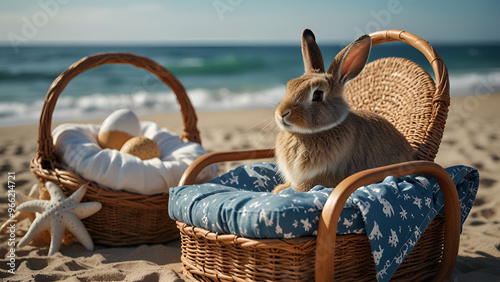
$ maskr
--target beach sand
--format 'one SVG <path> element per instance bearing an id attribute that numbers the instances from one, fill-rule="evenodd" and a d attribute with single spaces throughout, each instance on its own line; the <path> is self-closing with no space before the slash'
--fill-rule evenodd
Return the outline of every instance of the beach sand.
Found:
<path id="1" fill-rule="evenodd" d="M 463 228 L 458 261 L 450 281 L 500 281 L 500 113 L 498 109 L 500 102 L 500 95 L 491 95 L 453 98 L 445 134 L 437 157 L 436 162 L 444 167 L 456 165 L 467 165 L 478 169 L 481 177 L 478 195 L 472 211 Z M 55 255 L 47 258 L 48 246 L 41 248 L 29 245 L 15 250 L 16 262 L 15 276 L 9 273 L 8 259 L 9 251 L 8 241 L 10 234 L 1 234 L 0 239 L 0 277 L 12 281 L 50 281 L 63 280 L 74 281 L 101 280 L 152 281 L 183 281 L 180 246 L 179 240 L 163 244 L 142 245 L 126 247 L 108 247 L 97 245 L 94 251 L 90 252 L 78 243 L 63 246 Z M 251 110 L 235 112 L 198 113 L 199 125 L 203 146 L 210 152 L 223 150 L 273 147 L 276 132 L 272 120 L 272 110 Z M 23 125 L 10 127 L 0 127 L 0 182 L 2 186 L 0 197 L 0 218 L 3 223 L 8 217 L 7 181 L 9 172 L 15 172 L 15 194 L 27 194 L 36 181 L 29 168 L 30 159 L 36 154 L 38 125 Z M 179 132 L 181 125 L 179 114 L 143 116 L 140 120 L 151 120 L 174 131 Z M 15 235 L 18 241 L 29 228 L 29 221 L 25 221 L 16 225 Z M 240 162 L 219 165 L 221 173 L 239 164 Z"/>

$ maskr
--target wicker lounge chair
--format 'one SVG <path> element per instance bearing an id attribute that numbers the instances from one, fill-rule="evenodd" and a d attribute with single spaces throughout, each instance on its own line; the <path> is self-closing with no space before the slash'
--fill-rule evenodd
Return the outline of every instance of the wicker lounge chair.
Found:
<path id="1" fill-rule="evenodd" d="M 332 279 L 366 281 L 375 281 L 375 269 L 371 251 L 366 234 L 354 235 L 336 235 L 337 223 L 344 204 L 352 192 L 364 185 L 381 181 L 388 175 L 399 176 L 420 173 L 430 174 L 439 182 L 445 202 L 445 218 L 435 218 L 427 228 L 415 247 L 391 279 L 425 280 L 432 278 L 436 281 L 442 281 L 449 277 L 457 259 L 460 230 L 460 209 L 455 186 L 444 169 L 433 161 L 440 145 L 449 106 L 449 84 L 446 66 L 439 56 L 427 42 L 408 32 L 397 30 L 386 30 L 370 34 L 374 46 L 382 43 L 400 41 L 409 44 L 424 54 L 432 67 L 436 81 L 421 67 L 414 62 L 401 58 L 384 58 L 368 64 L 360 75 L 346 86 L 345 94 L 352 108 L 369 110 L 384 116 L 398 128 L 418 153 L 419 161 L 398 164 L 363 171 L 350 176 L 338 185 L 328 199 L 321 214 L 317 237 L 308 237 L 289 239 L 250 239 L 228 234 L 219 234 L 198 227 L 194 227 L 178 221 L 177 226 L 181 232 L 184 272 L 189 279 L 208 281 L 299 280 L 334 281 Z M 210 153 L 200 158 L 191 165 L 181 180 L 180 185 L 192 184 L 197 174 L 207 165 L 218 162 L 249 159 L 273 158 L 273 149 Z"/>

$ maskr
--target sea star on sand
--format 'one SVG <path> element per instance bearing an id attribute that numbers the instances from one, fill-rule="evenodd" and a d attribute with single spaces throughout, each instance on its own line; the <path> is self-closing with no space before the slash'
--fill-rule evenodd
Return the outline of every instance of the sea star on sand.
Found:
<path id="1" fill-rule="evenodd" d="M 80 219 L 88 217 L 99 211 L 103 205 L 98 202 L 90 202 L 80 203 L 87 189 L 83 186 L 66 199 L 61 189 L 54 182 L 46 182 L 45 185 L 51 197 L 51 200 L 34 200 L 22 203 L 17 208 L 18 211 L 40 212 L 42 214 L 36 217 L 25 236 L 20 241 L 18 246 L 22 247 L 32 240 L 38 234 L 44 230 L 50 230 L 51 234 L 51 242 L 48 255 L 52 255 L 58 251 L 60 247 L 62 238 L 65 230 L 69 230 L 82 245 L 89 251 L 93 250 L 94 246 L 91 238 Z"/>

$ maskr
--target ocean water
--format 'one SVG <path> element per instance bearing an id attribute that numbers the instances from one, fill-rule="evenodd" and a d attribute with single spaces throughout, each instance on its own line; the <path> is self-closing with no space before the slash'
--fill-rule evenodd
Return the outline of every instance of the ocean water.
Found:
<path id="1" fill-rule="evenodd" d="M 8 46 L 0 47 L 0 126 L 38 122 L 46 93 L 54 79 L 73 63 L 83 57 L 101 52 L 129 52 L 148 57 L 169 69 L 184 85 L 196 111 L 218 111 L 263 108 L 273 109 L 284 96 L 286 81 L 303 74 L 303 67 L 300 46 L 296 46 L 262 46 L 180 47 L 89 46 L 82 47 L 64 46 L 25 47 L 16 50 Z M 170 89 L 147 71 L 130 66 L 118 65 L 105 65 L 86 71 L 71 81 L 59 97 L 53 115 L 53 121 L 75 120 L 104 117 L 117 108 L 131 108 L 139 114 L 177 112 L 178 105 Z M 500 45 L 438 45 L 434 47 L 443 59 L 449 70 L 452 96 L 500 93 Z M 415 61 L 433 74 L 429 64 L 420 52 L 404 44 L 392 43 L 373 47 L 369 61 L 388 56 L 404 57 Z M 326 67 L 343 46 L 337 45 L 321 46 Z"/>

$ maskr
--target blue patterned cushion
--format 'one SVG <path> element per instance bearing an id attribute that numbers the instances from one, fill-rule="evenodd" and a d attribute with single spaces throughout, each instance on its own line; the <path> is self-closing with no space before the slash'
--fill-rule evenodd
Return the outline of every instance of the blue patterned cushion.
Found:
<path id="1" fill-rule="evenodd" d="M 319 219 L 323 206 L 333 189 L 317 186 L 308 192 L 297 192 L 291 187 L 277 194 L 270 193 L 275 186 L 281 182 L 275 164 L 266 162 L 241 166 L 202 185 L 183 186 L 170 189 L 169 212 L 171 218 L 216 232 L 238 235 L 249 238 L 289 238 L 316 235 Z M 366 233 L 371 245 L 379 281 L 387 281 L 408 253 L 412 250 L 423 231 L 443 205 L 443 198 L 435 178 L 418 175 L 396 178 L 389 175 L 383 182 L 362 187 L 358 189 L 350 196 L 343 209 L 338 225 L 338 234 Z M 476 197 L 479 180 L 478 170 L 463 166 L 456 166 L 447 169 L 458 189 L 462 213 L 462 224 L 465 220 Z"/>

